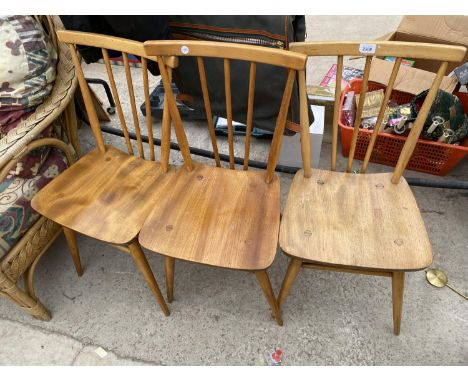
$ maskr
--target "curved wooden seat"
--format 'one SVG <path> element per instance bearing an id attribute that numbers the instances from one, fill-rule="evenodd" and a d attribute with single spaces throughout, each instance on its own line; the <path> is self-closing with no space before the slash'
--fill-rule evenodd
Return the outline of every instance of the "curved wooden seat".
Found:
<path id="1" fill-rule="evenodd" d="M 272 264 L 276 253 L 280 214 L 280 183 L 277 177 L 269 184 L 264 181 L 265 171 L 235 171 L 194 162 L 194 170 L 189 172 L 184 167 L 174 173 L 165 175 L 153 195 L 154 199 L 161 201 L 155 204 L 143 227 L 139 236 L 139 242 L 143 247 L 176 259 L 185 260 L 220 267 L 242 270 L 264 270 Z"/>
<path id="2" fill-rule="evenodd" d="M 412 192 L 404 178 L 397 184 L 391 183 L 391 173 L 369 174 L 365 176 L 358 174 L 336 172 L 318 169 L 314 169 L 310 178 L 305 178 L 302 170 L 296 174 L 292 183 L 284 211 L 280 233 L 280 246 L 288 254 L 311 262 L 353 268 L 382 271 L 407 271 L 424 269 L 432 263 L 431 247 L 424 223 Z"/>
<path id="3" fill-rule="evenodd" d="M 33 199 L 32 204 L 35 209 L 43 215 L 61 225 L 88 236 L 107 242 L 115 244 L 126 244 L 136 237 L 150 211 L 149 207 L 153 202 L 152 194 L 159 177 L 162 173 L 160 163 L 144 160 L 123 152 L 113 147 L 106 147 L 106 152 L 95 150 L 84 156 L 61 175 L 51 182 Z"/>
<path id="4" fill-rule="evenodd" d="M 53 181 L 34 198 L 32 205 L 39 212 L 62 226 L 79 276 L 83 273 L 75 233 L 79 232 L 89 237 L 113 244 L 131 255 L 166 317 L 170 314 L 150 266 L 137 240 L 138 233 L 154 202 L 152 191 L 158 180 L 159 176 L 169 171 L 170 121 L 166 112 L 163 119 L 161 133 L 161 149 L 160 162 L 156 162 L 153 138 L 153 130 L 150 103 L 148 71 L 148 61 L 155 60 L 145 55 L 142 43 L 95 34 L 70 31 L 59 31 L 57 35 L 59 40 L 68 46 L 77 74 L 90 126 L 94 136 L 97 149 L 82 158 Z M 76 49 L 76 45 L 100 48 L 114 99 L 118 118 L 126 144 L 128 154 L 114 147 L 105 145 L 96 109 Z M 138 55 L 141 61 L 141 75 L 146 111 L 146 127 L 148 135 L 148 150 L 145 151 L 138 114 L 133 80 L 129 60 L 129 54 Z M 110 61 L 108 49 L 120 51 L 122 55 L 127 89 L 119 91 Z M 138 155 L 134 150 L 122 105 L 124 98 L 130 105 Z"/>
<path id="5" fill-rule="evenodd" d="M 157 58 L 166 96 L 165 108 L 169 112 L 184 162 L 184 166 L 161 182 L 155 195 L 158 199 L 164 197 L 163 201 L 154 206 L 138 237 L 141 245 L 165 256 L 167 298 L 170 303 L 173 299 L 175 258 L 208 265 L 254 272 L 278 324 L 283 325 L 281 316 L 266 269 L 272 264 L 277 248 L 280 211 L 280 184 L 275 172 L 295 79 L 304 76 L 306 56 L 285 51 L 237 44 L 186 41 L 154 42 L 145 42 L 145 54 Z M 209 166 L 192 161 L 183 123 L 172 92 L 171 71 L 164 62 L 164 57 L 173 56 L 185 60 L 190 57 L 192 64 L 197 66 L 207 121 L 216 167 Z M 248 172 L 251 136 L 255 114 L 254 107 L 260 100 L 255 100 L 257 66 L 260 62 L 284 68 L 284 78 L 275 80 L 285 84 L 280 105 L 270 105 L 274 114 L 278 108 L 274 134 L 268 156 L 266 171 Z M 249 64 L 248 90 L 245 101 L 247 107 L 246 120 L 246 135 L 244 147 L 243 170 L 235 167 L 232 97 L 243 97 L 239 92 L 231 93 L 231 61 L 241 61 Z M 226 117 L 228 126 L 229 169 L 222 169 L 213 121 L 213 112 L 210 97 L 208 73 L 205 69 L 205 58 L 214 59 L 224 74 L 225 109 L 216 111 L 218 115 Z"/>

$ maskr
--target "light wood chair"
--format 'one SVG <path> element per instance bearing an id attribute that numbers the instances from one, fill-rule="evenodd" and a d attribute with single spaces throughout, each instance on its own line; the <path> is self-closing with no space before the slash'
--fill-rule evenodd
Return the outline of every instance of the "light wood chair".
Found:
<path id="1" fill-rule="evenodd" d="M 147 260 L 137 240 L 137 236 L 153 204 L 155 187 L 161 175 L 174 170 L 168 166 L 170 133 L 170 127 L 167 120 L 163 122 L 161 152 L 161 162 L 155 161 L 147 69 L 150 58 L 146 56 L 142 43 L 113 37 L 87 33 L 68 31 L 58 31 L 58 39 L 69 45 L 97 148 L 84 156 L 39 192 L 33 200 L 32 206 L 44 216 L 62 226 L 75 263 L 78 274 L 83 274 L 75 236 L 75 232 L 109 243 L 130 254 L 133 258 L 165 315 L 169 316 L 169 311 Z M 128 152 L 122 151 L 113 146 L 105 145 L 97 115 L 75 46 L 76 44 L 101 48 Z M 108 50 L 121 51 L 123 57 L 128 93 L 128 98 L 131 108 L 135 133 L 137 138 L 137 153 L 135 153 L 130 138 L 121 103 L 122 96 L 118 92 L 109 58 Z M 131 72 L 128 59 L 129 54 L 140 56 L 142 64 L 142 74 L 146 106 L 146 122 L 149 140 L 149 158 L 145 159 L 145 154 L 138 117 Z"/>
<path id="2" fill-rule="evenodd" d="M 336 172 L 336 162 L 341 76 L 344 56 L 360 56 L 360 42 L 312 42 L 291 44 L 290 50 L 313 56 L 337 56 L 337 73 L 332 138 L 331 170 L 311 169 L 310 160 L 310 145 L 308 115 L 304 110 L 307 106 L 307 97 L 303 76 L 300 85 L 302 114 L 301 123 L 301 144 L 303 167 L 294 177 L 283 213 L 279 237 L 280 247 L 291 259 L 278 298 L 278 305 L 282 305 L 300 269 L 307 268 L 390 277 L 392 281 L 394 333 L 399 335 L 402 309 L 405 272 L 421 270 L 430 265 L 432 261 L 431 247 L 424 223 L 412 192 L 402 174 L 412 154 L 431 106 L 446 70 L 448 61 L 462 61 L 466 48 L 452 46 L 429 44 L 372 41 L 367 43 L 375 47 L 375 54 L 367 55 L 349 156 L 345 173 Z M 375 125 L 380 126 L 384 117 L 385 107 L 391 96 L 402 58 L 427 59 L 442 61 L 430 90 L 407 139 L 393 173 L 367 174 L 368 163 L 380 128 L 374 128 L 359 174 L 351 173 L 361 117 L 373 55 L 397 57 L 384 94 L 384 100 Z"/>
<path id="3" fill-rule="evenodd" d="M 157 57 L 167 98 L 167 104 L 184 160 L 184 166 L 160 182 L 153 199 L 162 201 L 155 204 L 140 233 L 139 240 L 142 246 L 165 256 L 167 298 L 170 303 L 173 299 L 174 267 L 176 259 L 235 270 L 250 271 L 254 273 L 266 297 L 278 324 L 282 326 L 282 320 L 266 269 L 273 263 L 277 248 L 280 213 L 280 182 L 274 171 L 279 154 L 293 86 L 297 74 L 304 76 L 306 55 L 278 50 L 237 44 L 185 41 L 155 42 L 145 42 L 146 55 Z M 171 71 L 165 68 L 162 58 L 169 56 L 190 56 L 198 66 L 208 125 L 217 167 L 192 161 L 183 125 L 174 100 L 170 81 Z M 254 111 L 254 103 L 256 70 L 258 63 L 274 65 L 284 68 L 285 88 L 276 123 L 276 127 L 270 150 L 266 171 L 248 171 L 249 152 Z M 230 67 L 233 60 L 250 61 L 250 75 L 247 101 L 247 130 L 245 144 L 244 160 L 242 169 L 235 169 L 232 118 Z M 229 151 L 229 169 L 221 167 L 212 118 L 212 113 L 204 62 L 206 57 L 224 60 L 224 75 Z"/>

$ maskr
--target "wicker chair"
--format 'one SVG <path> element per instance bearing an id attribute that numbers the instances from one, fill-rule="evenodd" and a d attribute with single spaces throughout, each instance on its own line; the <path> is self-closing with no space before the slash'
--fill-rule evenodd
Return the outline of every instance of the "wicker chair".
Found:
<path id="1" fill-rule="evenodd" d="M 56 80 L 51 94 L 35 111 L 31 116 L 21 123 L 0 140 L 0 183 L 19 160 L 32 150 L 42 146 L 53 146 L 63 151 L 67 158 L 69 166 L 73 161 L 73 150 L 79 155 L 79 145 L 77 135 L 77 122 L 73 100 L 77 82 L 76 76 L 69 49 L 66 45 L 57 42 L 55 31 L 64 28 L 58 17 L 43 16 L 38 18 L 46 28 L 58 51 L 58 59 Z M 16 303 L 33 317 L 44 320 L 49 320 L 51 315 L 37 298 L 34 291 L 33 280 L 35 269 L 41 257 L 62 231 L 61 227 L 42 216 L 30 228 L 26 233 L 0 260 L 0 295 L 4 296 Z M 60 118 L 69 141 L 73 147 L 61 140 L 54 138 L 38 138 L 39 134 L 54 121 Z M 20 289 L 16 284 L 23 275 L 25 290 Z"/>

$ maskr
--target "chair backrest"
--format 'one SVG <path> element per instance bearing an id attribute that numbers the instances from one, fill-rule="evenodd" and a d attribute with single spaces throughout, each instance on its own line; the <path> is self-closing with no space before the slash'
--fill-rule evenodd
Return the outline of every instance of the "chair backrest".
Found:
<path id="1" fill-rule="evenodd" d="M 226 109 L 226 116 L 228 127 L 229 169 L 235 169 L 231 95 L 231 81 L 230 76 L 232 60 L 246 62 L 250 62 L 250 69 L 248 93 L 245 97 L 247 108 L 246 133 L 243 166 L 243 170 L 248 170 L 251 135 L 255 103 L 262 100 L 254 100 L 255 94 L 257 64 L 263 64 L 274 65 L 285 69 L 285 84 L 281 104 L 271 106 L 279 109 L 267 164 L 266 177 L 266 182 L 270 183 L 273 178 L 276 165 L 279 155 L 294 82 L 298 72 L 299 77 L 303 77 L 307 58 L 305 55 L 281 50 L 240 44 L 193 41 L 147 41 L 144 45 L 147 56 L 157 56 L 159 66 L 165 91 L 167 103 L 185 164 L 190 171 L 193 167 L 187 139 L 179 112 L 174 99 L 171 84 L 171 70 L 166 68 L 163 58 L 174 57 L 180 57 L 180 59 L 191 59 L 198 68 L 209 132 L 217 167 L 221 166 L 219 152 L 213 122 L 207 78 L 210 74 L 205 71 L 204 58 L 223 60 Z"/>
<path id="2" fill-rule="evenodd" d="M 155 154 L 150 103 L 148 72 L 148 62 L 156 60 L 146 55 L 142 43 L 135 41 L 109 36 L 91 33 L 63 30 L 57 32 L 59 41 L 64 42 L 69 46 L 77 73 L 80 87 L 92 130 L 99 150 L 105 151 L 105 147 L 102 133 L 96 110 L 91 96 L 91 92 L 85 78 L 76 49 L 76 45 L 92 47 L 101 49 L 110 85 L 115 102 L 118 116 L 129 154 L 135 155 L 130 137 L 132 133 L 128 128 L 122 105 L 123 97 L 127 96 L 130 102 L 132 117 L 136 139 L 138 156 L 145 159 L 145 154 L 140 126 L 133 82 L 129 59 L 129 55 L 139 56 L 141 65 L 144 98 L 146 109 L 146 126 L 148 135 L 149 159 L 155 161 Z M 121 52 L 126 78 L 127 91 L 120 95 L 115 79 L 109 55 L 109 50 Z M 163 119 L 161 137 L 161 164 L 163 171 L 167 171 L 169 159 L 170 145 L 170 122 L 167 117 Z M 177 65 L 176 58 L 168 58 L 165 63 L 168 67 Z"/>
<path id="3" fill-rule="evenodd" d="M 402 58 L 409 58 L 439 61 L 440 65 L 428 93 L 408 136 L 398 159 L 392 178 L 393 184 L 398 182 L 410 159 L 422 130 L 426 119 L 446 71 L 448 62 L 460 62 L 464 57 L 467 48 L 457 46 L 403 42 L 375 41 L 367 41 L 365 42 L 314 42 L 294 43 L 289 46 L 291 51 L 303 53 L 310 57 L 329 56 L 337 56 L 337 67 L 335 97 L 332 131 L 332 147 L 331 170 L 336 171 L 336 163 L 338 128 L 343 62 L 345 56 L 365 56 L 365 64 L 359 100 L 356 112 L 353 132 L 346 171 L 351 172 L 354 158 L 365 97 L 368 87 L 368 81 L 373 57 L 380 57 L 389 56 L 396 58 L 388 82 L 373 133 L 372 133 L 360 171 L 361 174 L 366 172 L 385 112 L 389 100 L 402 62 Z M 310 154 L 310 138 L 308 132 L 308 122 L 301 123 L 301 146 L 303 155 L 304 177 L 311 177 Z M 304 83 L 301 87 L 302 91 L 300 95 L 303 99 L 302 103 L 306 105 L 307 96 Z M 308 118 L 308 114 L 304 114 L 304 118 Z"/>

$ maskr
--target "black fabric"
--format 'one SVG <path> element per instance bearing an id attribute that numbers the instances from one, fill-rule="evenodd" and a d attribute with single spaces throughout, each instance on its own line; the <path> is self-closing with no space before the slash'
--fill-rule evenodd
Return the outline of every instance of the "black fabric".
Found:
<path id="1" fill-rule="evenodd" d="M 173 39 L 203 40 L 223 42 L 240 43 L 267 47 L 275 49 L 288 49 L 289 43 L 304 41 L 305 37 L 305 16 L 213 16 L 191 15 L 189 16 L 169 16 L 169 27 Z M 257 64 L 253 124 L 257 128 L 269 131 L 274 131 L 277 115 L 281 102 L 287 75 L 286 69 L 263 64 Z M 204 109 L 204 104 L 196 59 L 192 57 L 180 57 L 179 66 L 174 71 L 174 79 L 181 93 L 190 95 L 193 101 L 185 104 L 195 109 Z M 233 120 L 246 124 L 247 116 L 247 107 L 249 76 L 249 63 L 231 60 L 231 86 L 232 110 Z M 224 65 L 222 59 L 204 58 L 207 83 L 213 114 L 226 118 L 226 111 L 224 81 Z M 288 116 L 288 121 L 294 123 L 297 130 L 300 123 L 299 95 L 297 82 L 293 89 Z M 309 107 L 309 114 L 310 124 L 315 119 Z M 285 130 L 285 134 L 290 134 L 290 130 Z"/>
<path id="2" fill-rule="evenodd" d="M 147 40 L 170 39 L 170 34 L 167 22 L 167 16 L 159 16 L 137 15 L 133 16 L 111 15 L 87 16 L 89 15 L 61 15 L 60 17 L 66 29 L 87 32 L 97 33 L 134 40 L 142 42 Z M 97 61 L 102 58 L 101 49 L 90 47 L 78 46 L 78 49 L 86 63 L 92 63 Z M 148 68 L 153 75 L 159 75 L 157 64 L 153 62 L 148 62 Z M 120 52 L 109 51 L 109 57 L 115 57 L 121 56 Z"/>
<path id="3" fill-rule="evenodd" d="M 166 39 L 192 39 L 246 43 L 265 46 L 277 49 L 288 49 L 290 42 L 304 41 L 306 28 L 305 16 L 205 16 L 201 15 L 177 16 L 75 16 L 60 16 L 66 29 L 97 33 L 130 39 L 142 42 L 147 40 Z M 286 70 L 265 65 L 258 65 L 256 82 L 255 101 L 254 126 L 269 131 L 274 130 L 276 116 L 278 111 L 287 75 Z M 232 108 L 234 120 L 245 123 L 247 114 L 246 103 L 248 92 L 248 83 L 249 67 L 245 63 L 232 61 L 231 66 Z M 200 87 L 197 64 L 192 58 L 182 56 L 179 67 L 174 71 L 174 78 L 181 92 L 193 96 L 193 102 L 189 106 L 203 111 L 204 105 Z M 211 59 L 205 59 L 208 86 L 214 114 L 226 117 L 224 95 L 224 74 L 222 61 Z M 297 82 L 295 83 L 287 120 L 299 126 L 299 98 Z M 86 63 L 95 62 L 103 57 L 99 48 L 77 46 Z M 159 75 L 157 64 L 150 61 L 147 66 L 153 75 Z M 121 53 L 109 51 L 110 57 L 118 57 Z M 309 120 L 313 123 L 313 116 L 309 107 Z"/>

